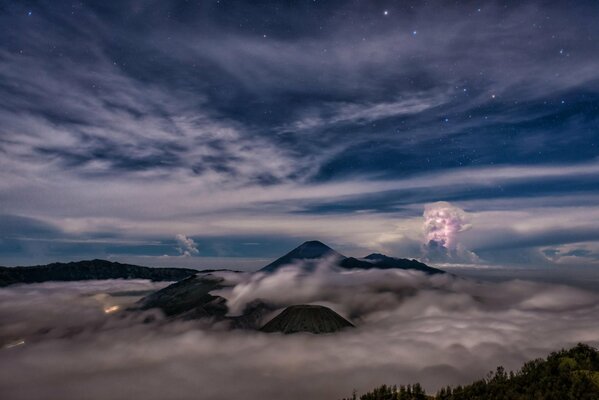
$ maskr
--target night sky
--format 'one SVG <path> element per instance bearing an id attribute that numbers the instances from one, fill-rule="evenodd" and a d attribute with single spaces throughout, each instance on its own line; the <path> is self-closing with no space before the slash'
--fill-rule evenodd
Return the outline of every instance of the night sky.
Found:
<path id="1" fill-rule="evenodd" d="M 21 265 L 94 258 L 103 258 L 148 265 L 260 267 L 307 239 L 320 239 L 346 255 L 363 256 L 375 251 L 395 256 L 417 258 L 434 264 L 500 268 L 599 266 L 599 2 L 377 1 L 89 1 L 0 1 L 0 265 Z"/>

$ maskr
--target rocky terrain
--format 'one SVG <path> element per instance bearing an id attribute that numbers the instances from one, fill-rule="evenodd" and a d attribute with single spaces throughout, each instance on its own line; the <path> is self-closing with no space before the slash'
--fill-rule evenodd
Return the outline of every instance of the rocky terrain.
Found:
<path id="1" fill-rule="evenodd" d="M 287 334 L 302 332 L 308 332 L 316 334 L 331 333 L 339 331 L 345 328 L 355 327 L 354 325 L 329 308 L 318 305 L 294 305 L 287 308 L 263 326 L 260 330 L 264 332 L 281 332 Z"/>

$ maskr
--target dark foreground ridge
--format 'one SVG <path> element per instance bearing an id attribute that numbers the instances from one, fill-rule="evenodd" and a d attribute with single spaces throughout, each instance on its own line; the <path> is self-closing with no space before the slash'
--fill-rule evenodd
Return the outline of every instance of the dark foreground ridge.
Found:
<path id="1" fill-rule="evenodd" d="M 315 240 L 305 242 L 293 250 L 264 267 L 259 271 L 266 272 L 273 272 L 286 265 L 292 264 L 294 262 L 304 260 L 311 260 L 329 258 L 336 258 L 340 267 L 348 269 L 394 269 L 415 270 L 430 274 L 438 274 L 445 273 L 445 271 L 432 267 L 413 259 L 396 258 L 376 253 L 371 254 L 361 259 L 352 257 L 346 257 L 320 241 Z"/>
<path id="2" fill-rule="evenodd" d="M 599 352 L 594 348 L 584 344 L 580 344 L 570 349 L 552 353 L 545 359 L 539 359 L 527 362 L 519 371 L 507 373 L 503 367 L 498 367 L 495 373 L 490 373 L 488 377 L 464 386 L 442 388 L 435 396 L 428 396 L 419 384 L 398 387 L 383 385 L 359 397 L 360 400 L 471 400 L 475 399 L 494 400 L 530 400 L 534 399 L 553 400 L 595 400 L 599 399 Z M 358 399 L 355 393 L 351 400 Z"/>
<path id="3" fill-rule="evenodd" d="M 0 287 L 18 283 L 34 283 L 50 281 L 68 281 L 114 279 L 148 279 L 154 281 L 177 281 L 196 274 L 198 270 L 181 268 L 153 268 L 96 259 L 83 261 L 64 263 L 54 263 L 46 265 L 23 267 L 0 267 Z"/>
<path id="4" fill-rule="evenodd" d="M 263 326 L 260 330 L 264 332 L 281 332 L 287 334 L 302 332 L 308 332 L 316 334 L 336 332 L 349 327 L 354 327 L 354 325 L 329 308 L 318 305 L 294 305 L 286 308 L 286 309 Z"/>

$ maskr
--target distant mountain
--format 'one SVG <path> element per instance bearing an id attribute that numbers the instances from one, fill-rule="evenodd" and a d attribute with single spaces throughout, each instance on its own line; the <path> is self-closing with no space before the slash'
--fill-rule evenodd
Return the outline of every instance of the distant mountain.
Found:
<path id="1" fill-rule="evenodd" d="M 318 305 L 294 305 L 286 308 L 286 309 L 263 326 L 260 330 L 264 332 L 281 332 L 287 334 L 302 332 L 308 332 L 316 334 L 325 333 L 332 333 L 350 327 L 355 327 L 351 323 L 329 308 Z"/>
<path id="2" fill-rule="evenodd" d="M 113 279 L 148 279 L 154 281 L 177 281 L 196 274 L 198 270 L 181 268 L 153 268 L 96 259 L 92 260 L 64 263 L 54 263 L 46 265 L 23 267 L 0 267 L 0 287 L 18 283 L 33 283 L 51 281 L 67 281 Z"/>
<path id="3" fill-rule="evenodd" d="M 369 255 L 362 259 L 351 257 L 346 257 L 331 248 L 322 242 L 314 240 L 305 242 L 298 247 L 259 270 L 265 272 L 272 272 L 283 266 L 291 264 L 295 261 L 302 260 L 311 260 L 332 257 L 339 259 L 339 266 L 348 269 L 394 269 L 415 270 L 431 274 L 446 273 L 442 270 L 432 267 L 413 259 L 407 259 L 390 257 L 382 254 L 374 253 Z"/>
<path id="4" fill-rule="evenodd" d="M 363 259 L 358 259 L 351 257 L 343 259 L 340 264 L 343 268 L 352 269 L 370 269 L 374 268 L 381 269 L 394 269 L 415 270 L 427 273 L 428 274 L 440 274 L 445 273 L 445 271 L 432 267 L 413 259 L 406 259 L 390 257 L 382 254 L 374 253 L 367 256 Z"/>
<path id="5" fill-rule="evenodd" d="M 260 271 L 269 272 L 276 271 L 279 267 L 290 264 L 297 260 L 309 260 L 330 257 L 345 258 L 345 257 L 320 241 L 312 240 L 314 241 L 307 241 L 283 256 L 274 261 L 261 269 Z"/>

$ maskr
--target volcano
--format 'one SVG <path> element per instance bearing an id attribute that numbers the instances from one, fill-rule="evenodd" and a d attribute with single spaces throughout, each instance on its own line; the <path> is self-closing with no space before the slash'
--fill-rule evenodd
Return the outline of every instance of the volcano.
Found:
<path id="1" fill-rule="evenodd" d="M 267 323 L 259 330 L 270 333 L 275 332 L 280 332 L 286 334 L 301 332 L 308 332 L 316 334 L 337 332 L 345 328 L 354 327 L 354 325 L 329 308 L 318 305 L 294 305 L 288 307 L 282 312 Z"/>
<path id="2" fill-rule="evenodd" d="M 335 258 L 339 267 L 346 269 L 393 269 L 414 270 L 430 274 L 442 274 L 446 271 L 431 267 L 414 259 L 410 259 L 390 257 L 382 254 L 374 253 L 362 258 L 346 257 L 325 244 L 317 240 L 314 240 L 305 242 L 288 253 L 262 268 L 260 272 L 273 272 L 284 266 L 292 264 L 297 261 L 307 261 L 328 258 Z M 307 266 L 306 269 L 310 269 L 313 266 Z"/>
<path id="3" fill-rule="evenodd" d="M 234 285 L 234 283 L 227 283 L 224 279 L 206 271 L 197 271 L 198 273 L 155 292 L 139 301 L 136 308 L 143 310 L 158 308 L 168 317 L 187 319 L 211 318 L 217 320 L 231 322 L 235 328 L 257 329 L 265 316 L 282 305 L 272 304 L 257 299 L 244 310 L 242 315 L 233 317 L 228 316 L 227 300 L 214 292 Z M 335 259 L 336 267 L 341 270 L 364 269 L 398 269 L 419 271 L 428 274 L 441 274 L 445 271 L 430 267 L 416 260 L 395 258 L 375 253 L 363 258 L 345 257 L 320 241 L 315 240 L 305 242 L 293 250 L 264 267 L 259 271 L 271 273 L 284 266 L 292 264 L 297 261 L 314 260 L 329 258 Z M 328 308 L 319 306 L 292 306 L 262 328 L 291 333 L 286 331 L 304 331 L 316 333 L 329 332 L 351 324 Z M 306 272 L 310 272 L 314 263 L 304 266 Z M 276 320 L 283 317 L 283 322 Z M 308 321 L 303 325 L 299 322 Z M 291 322 L 286 320 L 292 318 Z"/>
<path id="4" fill-rule="evenodd" d="M 260 271 L 269 272 L 273 272 L 282 266 L 291 264 L 297 260 L 311 260 L 332 257 L 343 259 L 347 258 L 320 241 L 314 240 L 312 241 L 307 241 L 283 256 L 274 261 L 261 269 Z"/>

